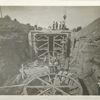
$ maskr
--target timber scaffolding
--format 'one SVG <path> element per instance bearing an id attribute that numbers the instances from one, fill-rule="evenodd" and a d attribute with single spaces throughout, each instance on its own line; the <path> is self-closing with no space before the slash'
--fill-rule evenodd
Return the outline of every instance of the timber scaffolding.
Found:
<path id="1" fill-rule="evenodd" d="M 14 94 L 12 95 L 20 95 L 18 94 L 25 95 L 29 95 L 28 89 L 31 89 L 29 88 L 34 89 L 35 89 L 39 90 L 38 94 L 35 95 L 57 95 L 55 91 L 57 91 L 61 93 L 63 95 L 76 95 L 78 94 L 74 94 L 77 92 L 72 92 L 74 89 L 74 91 L 78 89 L 80 90 L 77 91 L 80 96 L 81 94 L 82 96 L 83 92 L 82 88 L 78 81 L 73 78 L 72 78 L 71 74 L 67 75 L 69 76 L 61 75 L 57 74 L 59 75 L 51 74 L 55 79 L 55 75 L 57 77 L 58 76 L 62 77 L 67 78 L 67 80 L 69 83 L 69 85 L 57 85 L 53 83 L 53 84 L 50 83 L 54 81 L 50 81 L 52 80 L 50 76 L 48 74 L 47 77 L 49 78 L 50 82 L 47 82 L 49 81 L 42 79 L 44 78 L 41 78 L 45 76 L 39 77 L 31 77 L 25 80 L 23 84 L 8 86 L 6 86 L 0 87 L 0 89 L 12 89 L 12 93 L 13 92 L 14 92 L 16 91 L 13 91 L 13 88 L 19 89 L 23 89 L 19 91 L 18 91 Z M 33 83 L 35 79 L 35 81 L 38 80 L 39 82 L 43 82 L 41 83 L 45 85 L 38 84 L 32 86 L 30 83 L 33 81 Z M 67 93 L 64 89 L 65 88 L 66 89 L 71 88 L 71 90 L 69 92 L 71 93 Z M 49 91 L 48 90 L 54 91 L 53 92 L 53 94 L 47 94 L 45 93 Z M 72 84 L 76 86 L 77 84 L 77 87 L 72 87 Z M 33 94 L 29 94 L 32 95 L 34 95 L 34 92 L 37 92 L 35 91 L 34 90 Z M 74 83 L 75 81 L 75 85 Z M 75 75 L 74 76 L 75 78 Z"/>
<path id="2" fill-rule="evenodd" d="M 51 68 L 53 68 L 54 69 L 55 65 L 50 66 L 49 64 L 44 65 L 40 67 L 39 66 L 35 67 L 33 62 L 32 69 L 30 67 L 25 71 L 29 74 L 25 75 L 30 77 L 28 77 L 21 80 L 23 81 L 21 83 L 16 85 L 17 84 L 10 86 L 6 86 L 0 87 L 0 88 L 3 91 L 8 89 L 7 95 L 8 94 L 12 94 L 31 95 L 82 95 L 83 93 L 83 89 L 80 83 L 78 76 L 74 73 L 68 71 L 62 70 L 57 71 L 59 72 L 55 72 L 54 70 L 51 72 Z M 32 54 L 35 50 L 34 50 L 35 48 L 38 55 L 39 58 L 42 58 L 42 62 L 44 62 L 44 60 L 45 56 L 49 57 L 51 56 L 55 57 L 57 53 L 65 55 L 64 54 L 64 45 L 61 44 L 62 40 L 66 38 L 70 32 L 68 30 L 66 31 L 56 31 L 50 30 L 52 31 L 32 31 L 28 34 L 31 34 L 29 35 L 31 39 L 31 45 L 29 46 L 32 46 Z M 45 51 L 46 53 L 40 51 L 44 50 L 44 44 L 46 44 L 45 49 Z M 9 89 L 15 89 L 15 91 L 9 92 Z M 51 41 L 49 39 L 49 37 L 52 41 L 52 44 Z M 16 91 L 18 93 L 13 93 Z M 51 54 L 49 53 L 50 51 L 51 53 Z M 31 69 L 29 71 L 29 68 Z M 43 69 L 47 68 L 46 69 L 46 70 Z M 43 42 L 42 44 L 40 43 Z M 38 73 L 37 71 L 38 68 Z M 16 82 L 16 77 L 15 80 Z M 58 64 L 57 66 L 59 66 Z M 22 70 L 24 71 L 26 70 Z M 50 71 L 48 71 L 49 69 Z M 17 90 L 18 88 L 18 92 Z M 45 42 L 47 43 L 44 43 Z M 58 43 L 59 42 L 61 43 Z M 37 44 L 39 45 L 36 45 Z M 39 49 L 36 49 L 37 48 Z M 27 65 L 26 66 L 27 68 Z M 30 71 L 31 70 L 31 73 Z"/>
<path id="3" fill-rule="evenodd" d="M 64 31 L 60 30 L 44 30 L 40 31 L 36 30 L 34 31 L 30 31 L 29 36 L 28 34 L 29 42 L 30 46 L 32 50 L 31 51 L 32 58 L 31 56 L 32 60 L 34 57 L 34 53 L 37 53 L 38 51 L 38 55 L 37 56 L 41 58 L 42 60 L 44 55 L 45 56 L 48 55 L 48 59 L 50 55 L 55 56 L 56 53 L 57 55 L 57 51 L 59 54 L 59 51 L 61 55 L 61 52 L 63 56 L 64 50 L 63 43 L 60 42 L 65 41 L 66 41 L 66 40 L 68 36 L 68 34 L 71 34 L 71 31 L 67 30 L 62 30 Z M 44 50 L 45 51 L 44 54 L 39 52 L 43 51 Z M 37 42 L 37 47 L 36 45 Z M 52 51 L 52 55 L 51 53 Z"/>
<path id="4" fill-rule="evenodd" d="M 4 86 L 0 87 L 0 88 L 3 92 L 4 90 L 8 93 L 5 94 L 13 94 L 20 95 L 18 94 L 25 95 L 82 95 L 83 93 L 83 88 L 80 82 L 80 80 L 77 74 L 70 72 L 72 71 L 67 70 L 61 68 L 59 70 L 55 71 L 56 70 L 51 71 L 51 68 L 54 69 L 55 69 L 56 66 L 58 69 L 59 64 L 55 66 L 55 64 L 50 65 L 50 63 L 49 63 L 52 58 L 53 57 L 57 56 L 58 53 L 60 57 L 62 54 L 62 57 L 60 60 L 62 63 L 61 64 L 60 68 L 62 66 L 64 67 L 66 65 L 64 60 L 64 62 L 63 63 L 62 60 L 63 57 L 65 59 L 64 55 L 66 50 L 65 44 L 68 37 L 71 32 L 71 31 L 66 28 L 65 23 L 66 16 L 64 16 L 64 21 L 63 28 L 62 28 L 59 30 L 53 23 L 53 29 L 41 30 L 36 30 L 30 31 L 29 35 L 28 33 L 29 44 L 31 48 L 31 50 L 32 60 L 36 55 L 36 57 L 35 61 L 38 58 L 42 60 L 42 62 L 46 62 L 45 57 L 48 58 L 48 63 L 47 63 L 42 66 L 40 65 L 42 67 L 37 66 L 33 66 L 35 65 L 33 62 L 32 68 L 34 69 L 28 69 L 31 68 L 30 67 L 25 71 L 29 74 L 25 75 L 28 77 L 21 77 L 21 80 L 20 85 L 18 81 L 17 84 L 15 84 L 17 80 L 16 79 L 21 75 L 17 76 L 16 76 L 14 83 L 10 86 Z M 27 67 L 27 65 L 23 66 L 20 74 L 24 74 L 24 70 L 23 70 L 25 66 Z M 46 70 L 42 70 L 42 68 L 46 68 Z M 66 67 L 69 67 L 68 61 L 67 63 L 68 65 Z M 11 89 L 10 93 L 9 90 L 9 89 Z M 38 69 L 38 73 L 37 71 L 36 69 Z M 30 70 L 32 71 L 30 72 L 29 70 Z M 49 69 L 50 71 L 48 71 Z M 32 75 L 31 73 L 32 72 Z"/>

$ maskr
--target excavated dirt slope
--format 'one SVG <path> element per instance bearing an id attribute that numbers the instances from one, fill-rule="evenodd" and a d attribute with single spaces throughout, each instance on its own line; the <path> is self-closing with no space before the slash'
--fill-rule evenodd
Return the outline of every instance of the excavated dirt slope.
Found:
<path id="1" fill-rule="evenodd" d="M 9 81 L 12 77 L 18 73 L 19 69 L 20 68 L 22 63 L 26 61 L 28 59 L 29 59 L 28 43 L 27 34 L 32 27 L 32 26 L 27 25 L 23 24 L 22 24 L 16 20 L 12 20 L 9 16 L 5 16 L 4 18 L 0 18 L 0 86 L 4 85 L 4 82 L 6 85 L 6 81 Z"/>
<path id="2" fill-rule="evenodd" d="M 89 92 L 89 94 L 98 94 L 98 92 L 97 83 L 100 76 L 100 18 L 98 18 L 87 26 L 77 33 L 73 33 L 74 39 L 75 37 L 77 41 L 76 42 L 75 49 L 74 47 L 73 52 L 74 61 L 73 62 L 75 67 L 79 68 L 78 73 L 81 79 L 83 79 L 84 82 Z"/>

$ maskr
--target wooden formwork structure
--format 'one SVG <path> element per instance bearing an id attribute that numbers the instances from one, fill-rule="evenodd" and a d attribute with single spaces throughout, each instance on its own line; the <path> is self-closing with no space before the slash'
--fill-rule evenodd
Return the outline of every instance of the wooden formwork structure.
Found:
<path id="1" fill-rule="evenodd" d="M 60 71 L 56 73 L 48 73 L 44 74 L 45 72 L 38 71 L 40 72 L 35 74 L 36 75 L 31 75 L 31 76 L 26 78 L 22 83 L 23 84 L 19 84 L 10 86 L 6 86 L 0 87 L 0 89 L 4 89 L 4 90 L 8 89 L 8 92 L 10 88 L 11 89 L 12 89 L 11 93 L 9 92 L 7 93 L 9 94 L 13 94 L 30 95 L 81 95 L 83 94 L 83 90 L 78 77 L 74 74 L 73 73 L 64 71 Z M 31 31 L 29 34 L 31 49 L 32 47 L 32 57 L 36 56 L 33 54 L 35 53 L 38 59 L 44 59 L 46 56 L 49 60 L 51 56 L 53 57 L 59 54 L 60 55 L 64 55 L 64 53 L 65 47 L 63 42 L 67 39 L 67 37 L 70 32 L 65 32 L 67 31 L 62 32 L 56 31 L 47 32 L 35 31 Z M 39 74 L 40 73 L 42 74 Z M 19 91 L 16 91 L 17 90 Z"/>

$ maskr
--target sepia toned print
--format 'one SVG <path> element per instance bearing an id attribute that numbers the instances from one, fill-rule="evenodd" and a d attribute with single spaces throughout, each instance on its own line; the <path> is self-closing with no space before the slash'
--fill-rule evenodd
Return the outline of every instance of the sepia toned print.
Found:
<path id="1" fill-rule="evenodd" d="M 87 7 L 83 6 L 83 7 L 51 6 L 1 6 L 0 9 L 0 95 L 100 95 L 100 37 L 100 17 L 99 10 L 100 12 L 100 7 Z"/>

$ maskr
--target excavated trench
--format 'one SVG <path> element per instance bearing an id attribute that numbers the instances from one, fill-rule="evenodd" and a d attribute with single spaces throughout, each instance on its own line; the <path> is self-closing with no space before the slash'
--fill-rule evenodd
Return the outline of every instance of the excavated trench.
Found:
<path id="1" fill-rule="evenodd" d="M 83 95 L 95 95 L 100 94 L 100 89 L 98 89 L 98 84 L 97 86 L 98 78 L 99 76 L 100 78 L 100 48 L 99 43 L 100 45 L 100 18 L 94 21 L 94 22 L 90 24 L 79 32 L 74 34 L 73 32 L 74 36 L 75 35 L 73 39 L 76 38 L 76 43 L 74 47 L 74 49 L 72 53 L 72 56 L 74 60 L 73 64 L 74 68 L 75 69 L 79 69 L 75 72 L 77 72 L 79 76 L 79 80 L 81 85 L 83 89 Z M 17 52 L 19 53 L 16 55 L 15 55 L 17 51 L 18 49 L 19 51 L 19 48 L 23 47 L 23 43 L 24 43 L 23 41 L 21 46 L 18 45 L 20 44 L 19 41 L 17 47 L 14 47 L 16 46 L 12 44 L 12 40 L 11 43 L 10 41 L 8 46 L 8 41 L 4 46 L 6 46 L 6 49 L 3 49 L 2 48 L 2 52 L 5 52 L 1 54 L 5 54 L 5 59 L 7 59 L 8 63 L 7 61 L 7 67 L 8 65 L 13 67 L 10 68 L 13 68 L 15 63 L 16 63 L 17 60 L 16 68 L 19 69 L 22 62 L 24 58 L 25 58 L 24 53 L 22 57 L 23 59 L 19 60 L 20 57 L 21 59 L 20 55 L 27 46 L 24 47 L 22 51 L 20 51 L 21 53 Z M 10 52 L 11 51 L 11 47 L 9 50 L 9 46 L 12 46 L 12 48 L 16 48 L 14 50 L 12 49 L 14 52 Z M 11 54 L 10 57 L 11 58 L 13 59 L 10 61 L 9 58 L 9 54 Z M 9 52 L 6 52 L 6 50 L 7 48 L 8 50 Z M 9 75 L 10 71 L 9 69 L 9 73 L 6 75 Z M 12 57 L 11 56 L 12 54 L 14 56 Z M 18 65 L 19 63 L 20 61 L 20 65 Z M 16 59 L 15 59 L 12 58 L 18 58 Z M 26 58 L 25 62 L 27 60 Z M 13 62 L 12 62 L 13 61 L 13 60 L 14 60 L 15 61 Z M 11 62 L 10 64 L 8 62 L 10 62 Z M 6 68 L 8 69 L 8 67 Z M 6 71 L 8 72 L 8 70 Z M 4 55 L 3 56 L 4 58 Z"/>

